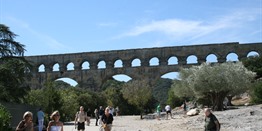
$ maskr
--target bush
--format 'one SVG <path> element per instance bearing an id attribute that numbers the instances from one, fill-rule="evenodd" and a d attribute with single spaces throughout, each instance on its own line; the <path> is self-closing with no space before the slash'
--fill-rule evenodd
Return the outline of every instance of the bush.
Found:
<path id="1" fill-rule="evenodd" d="M 262 80 L 258 81 L 254 84 L 253 89 L 251 93 L 251 98 L 253 103 L 260 104 L 262 104 Z"/>
<path id="2" fill-rule="evenodd" d="M 6 131 L 10 130 L 11 131 L 10 124 L 11 120 L 11 115 L 9 111 L 1 104 L 0 105 L 0 131 L 6 130 L 4 131 Z"/>

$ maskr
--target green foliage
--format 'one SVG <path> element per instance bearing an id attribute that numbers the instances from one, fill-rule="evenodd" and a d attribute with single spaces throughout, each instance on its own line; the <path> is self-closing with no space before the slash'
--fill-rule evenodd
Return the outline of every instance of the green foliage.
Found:
<path id="1" fill-rule="evenodd" d="M 168 98 L 166 103 L 170 105 L 170 106 L 174 108 L 175 107 L 181 106 L 183 102 L 183 98 L 181 97 L 176 96 L 174 92 L 175 90 L 171 88 L 168 92 Z"/>
<path id="2" fill-rule="evenodd" d="M 246 68 L 254 72 L 256 72 L 257 76 L 256 77 L 257 79 L 262 77 L 262 56 L 252 56 L 250 57 L 249 57 L 245 59 L 242 60 L 243 63 Z"/>
<path id="3" fill-rule="evenodd" d="M 135 106 L 142 111 L 144 108 L 144 107 L 151 98 L 152 96 L 152 89 L 145 81 L 133 80 L 135 81 L 131 81 L 127 83 L 126 83 L 122 89 L 123 96 L 130 104 Z"/>
<path id="4" fill-rule="evenodd" d="M 11 115 L 9 111 L 1 104 L 0 105 L 0 131 L 5 131 L 3 130 L 8 131 L 10 130 L 11 131 L 10 126 L 11 119 Z"/>
<path id="5" fill-rule="evenodd" d="M 156 83 L 157 84 L 153 86 L 153 96 L 158 102 L 158 103 L 162 104 L 166 104 L 166 102 L 168 98 L 168 91 L 171 87 L 172 81 L 171 79 L 161 79 L 163 78 L 159 79 Z"/>
<path id="6" fill-rule="evenodd" d="M 25 60 L 23 56 L 25 50 L 23 45 L 18 42 L 17 43 L 14 39 L 17 35 L 10 31 L 9 27 L 6 26 L 2 24 L 0 24 L 0 76 L 0 100 L 7 102 L 15 102 L 19 103 L 23 102 L 23 98 L 29 88 L 27 87 L 23 84 L 25 79 L 30 77 L 30 70 L 31 66 L 28 61 Z"/>
<path id="7" fill-rule="evenodd" d="M 258 81 L 257 80 L 252 88 L 251 95 L 251 99 L 253 103 L 262 104 L 262 80 Z"/>
<path id="8" fill-rule="evenodd" d="M 249 89 L 252 80 L 254 76 L 253 72 L 247 70 L 242 64 L 243 63 L 237 62 L 239 63 L 226 63 L 213 65 L 207 64 L 205 63 L 199 66 L 195 66 L 188 69 L 184 69 L 180 72 L 181 76 L 182 83 L 186 83 L 187 86 L 193 91 L 194 95 L 198 98 L 208 98 L 212 101 L 213 109 L 216 110 L 222 110 L 223 108 L 223 101 L 225 97 L 229 94 L 234 95 L 242 93 Z"/>

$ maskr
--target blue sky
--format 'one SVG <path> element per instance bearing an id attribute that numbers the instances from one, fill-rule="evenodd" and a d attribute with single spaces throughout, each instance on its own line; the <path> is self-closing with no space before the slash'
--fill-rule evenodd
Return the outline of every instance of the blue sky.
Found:
<path id="1" fill-rule="evenodd" d="M 25 45 L 26 49 L 25 55 L 38 55 L 70 53 L 111 50 L 173 46 L 230 42 L 250 43 L 262 41 L 262 0 L 160 0 L 80 0 L 45 0 L 41 1 L 31 0 L 0 0 L 0 23 L 7 25 L 14 32 L 19 35 L 16 40 Z"/>
<path id="2" fill-rule="evenodd" d="M 0 22 L 10 27 L 12 31 L 19 35 L 16 40 L 26 45 L 27 52 L 24 55 L 36 55 L 83 52 L 109 50 L 171 46 L 217 43 L 222 42 L 238 42 L 243 43 L 258 42 L 262 42 L 261 21 L 262 17 L 261 8 L 261 0 L 220 0 L 218 1 L 212 0 L 147 0 L 76 0 L 78 1 L 50 0 L 39 1 L 33 0 L 0 0 Z"/>

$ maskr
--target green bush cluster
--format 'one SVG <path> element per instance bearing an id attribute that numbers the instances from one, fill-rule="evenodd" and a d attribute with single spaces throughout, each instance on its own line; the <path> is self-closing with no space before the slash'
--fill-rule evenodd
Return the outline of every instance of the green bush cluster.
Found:
<path id="1" fill-rule="evenodd" d="M 9 111 L 1 104 L 0 105 L 0 131 L 5 131 L 3 130 L 8 131 L 10 130 L 11 131 L 10 125 L 11 119 L 11 115 Z"/>
<path id="2" fill-rule="evenodd" d="M 251 93 L 251 98 L 253 103 L 260 104 L 262 104 L 262 80 L 258 81 L 254 84 L 253 89 Z"/>

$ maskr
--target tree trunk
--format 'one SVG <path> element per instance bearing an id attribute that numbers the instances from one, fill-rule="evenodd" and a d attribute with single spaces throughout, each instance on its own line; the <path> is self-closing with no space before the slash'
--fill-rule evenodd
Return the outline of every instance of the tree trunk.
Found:
<path id="1" fill-rule="evenodd" d="M 143 112 L 141 110 L 140 115 L 140 119 L 143 119 Z"/>
<path id="2" fill-rule="evenodd" d="M 222 111 L 223 109 L 223 103 L 225 96 L 226 98 L 227 93 L 223 92 L 220 92 L 216 93 L 212 93 L 211 96 L 212 103 L 213 105 L 212 110 L 217 111 Z"/>

